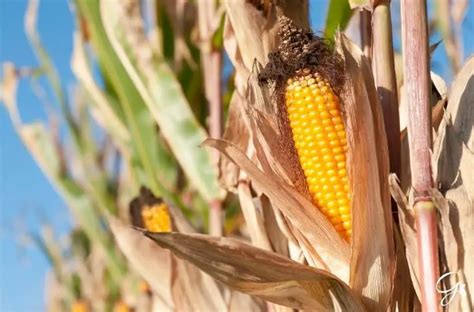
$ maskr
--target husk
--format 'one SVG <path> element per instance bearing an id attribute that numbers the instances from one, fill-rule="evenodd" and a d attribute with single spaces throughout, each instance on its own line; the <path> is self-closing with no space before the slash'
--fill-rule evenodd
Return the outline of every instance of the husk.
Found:
<path id="1" fill-rule="evenodd" d="M 278 176 L 271 172 L 263 172 L 253 163 L 232 143 L 221 140 L 208 139 L 203 144 L 217 149 L 225 156 L 234 162 L 247 173 L 252 181 L 252 185 L 259 191 L 263 193 L 269 198 L 272 205 L 275 205 L 290 222 L 292 228 L 297 230 L 303 233 L 305 241 L 307 241 L 307 247 L 316 252 L 315 257 L 321 260 L 324 264 L 324 268 L 343 280 L 348 280 L 349 255 L 350 251 L 347 243 L 343 241 L 323 214 L 317 209 L 303 196 Z"/>
<path id="2" fill-rule="evenodd" d="M 474 138 L 472 134 L 474 125 L 474 57 L 470 57 L 457 75 L 448 98 L 448 103 L 444 117 L 439 127 L 437 139 L 434 143 L 433 158 L 434 177 L 440 187 L 440 191 L 444 196 L 446 201 L 440 194 L 437 198 L 438 207 L 441 211 L 440 215 L 444 217 L 440 231 L 443 244 L 442 251 L 446 258 L 445 271 L 455 273 L 445 280 L 447 289 L 453 287 L 458 283 L 465 285 L 466 295 L 460 295 L 452 302 L 457 305 L 449 306 L 450 310 L 458 305 L 463 310 L 472 310 L 474 295 L 474 268 L 471 263 L 474 258 L 474 239 L 472 235 L 474 231 L 474 179 L 472 174 L 474 166 Z"/>
<path id="3" fill-rule="evenodd" d="M 120 249 L 127 258 L 132 268 L 144 278 L 153 290 L 157 298 L 155 305 L 158 305 L 162 311 L 172 311 L 174 307 L 170 289 L 171 281 L 171 254 L 168 250 L 161 248 L 155 244 L 151 240 L 143 239 L 143 235 L 139 232 L 124 224 L 116 218 L 110 217 L 109 222 L 111 230 Z"/>
<path id="4" fill-rule="evenodd" d="M 139 231 L 124 224 L 119 220 L 113 217 L 109 217 L 109 222 L 113 234 L 120 249 L 124 253 L 132 267 L 143 278 L 148 282 L 155 294 L 154 305 L 159 311 L 194 311 L 203 309 L 207 311 L 227 311 L 230 304 L 224 297 L 216 281 L 193 265 L 176 257 L 166 249 L 161 248 Z M 247 306 L 258 307 L 258 303 L 254 299 L 246 298 Z M 232 290 L 228 296 L 232 297 Z"/>
<path id="5" fill-rule="evenodd" d="M 326 311 L 335 311 L 339 305 L 343 310 L 358 311 L 366 311 L 360 300 L 345 284 L 330 273 L 304 266 L 273 253 L 265 251 L 233 239 L 212 237 L 199 234 L 186 235 L 177 233 L 146 233 L 147 236 L 153 239 L 160 245 L 171 250 L 180 257 L 189 261 L 218 280 L 239 291 L 247 293 L 268 301 L 299 309 Z"/>
<path id="6" fill-rule="evenodd" d="M 388 151 L 383 121 L 371 75 L 370 68 L 362 57 L 362 52 L 343 35 L 339 34 L 337 43 L 344 59 L 346 76 L 344 90 L 341 96 L 346 124 L 348 141 L 348 170 L 351 182 L 353 230 L 351 264 L 351 287 L 373 301 L 368 304 L 375 310 L 387 310 L 391 295 L 395 268 L 395 258 L 388 184 Z"/>

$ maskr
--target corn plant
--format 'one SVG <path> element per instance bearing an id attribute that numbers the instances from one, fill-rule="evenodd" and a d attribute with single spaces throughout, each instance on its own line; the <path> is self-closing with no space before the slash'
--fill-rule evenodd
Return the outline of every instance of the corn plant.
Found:
<path id="1" fill-rule="evenodd" d="M 30 1 L 24 27 L 38 57 L 39 68 L 20 68 L 5 62 L 1 98 L 21 139 L 42 170 L 64 199 L 76 223 L 68 238 L 68 248 L 61 247 L 48 228 L 33 237 L 52 263 L 47 308 L 52 311 L 270 311 L 314 310 L 319 311 L 468 311 L 472 309 L 474 283 L 472 234 L 474 213 L 473 198 L 473 89 L 474 58 L 468 58 L 462 66 L 459 35 L 453 30 L 460 26 L 462 13 L 446 18 L 447 1 L 436 1 L 439 11 L 433 22 L 441 32 L 455 76 L 449 89 L 441 78 L 431 71 L 426 2 L 402 0 L 401 15 L 402 22 L 403 66 L 397 70 L 397 53 L 393 50 L 390 1 L 329 1 L 324 37 L 309 28 L 309 1 L 259 1 L 75 0 L 73 4 L 76 21 L 71 67 L 78 80 L 71 97 L 66 96 L 61 81 L 35 29 L 38 1 Z M 30 79 L 40 74 L 45 75 L 55 95 L 57 106 L 49 110 L 51 123 L 23 123 L 17 107 L 16 92 L 19 79 Z"/>

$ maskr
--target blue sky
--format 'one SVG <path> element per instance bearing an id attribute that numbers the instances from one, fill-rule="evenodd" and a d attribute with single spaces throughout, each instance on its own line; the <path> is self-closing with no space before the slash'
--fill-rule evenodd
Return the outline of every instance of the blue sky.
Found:
<path id="1" fill-rule="evenodd" d="M 34 247 L 21 244 L 21 233 L 38 231 L 42 222 L 50 222 L 59 233 L 64 233 L 69 226 L 70 220 L 65 206 L 36 165 L 16 135 L 3 105 L 0 109 L 0 261 L 0 310 L 9 312 L 32 311 L 43 311 L 44 293 L 43 289 L 44 277 L 48 264 L 44 256 Z M 66 1 L 50 0 L 40 2 L 38 27 L 43 41 L 46 46 L 58 69 L 65 87 L 71 86 L 74 80 L 69 66 L 72 44 L 73 18 Z M 11 61 L 20 66 L 35 66 L 37 62 L 24 33 L 23 20 L 27 2 L 19 0 L 0 0 L 0 62 Z M 42 104 L 35 96 L 28 82 L 22 81 L 18 91 L 18 101 L 24 121 L 34 121 L 45 117 Z"/>
<path id="2" fill-rule="evenodd" d="M 48 269 L 48 263 L 38 249 L 21 244 L 20 233 L 33 232 L 38 231 L 43 221 L 52 224 L 59 234 L 64 234 L 72 225 L 65 206 L 43 175 L 17 137 L 4 108 L 0 106 L 0 311 L 12 312 L 33 311 L 40 311 L 44 309 L 44 276 Z M 69 63 L 72 49 L 72 34 L 74 23 L 69 2 L 60 0 L 43 0 L 40 4 L 38 26 L 43 42 L 55 63 L 67 92 L 74 82 Z M 26 4 L 25 0 L 0 0 L 0 62 L 11 61 L 20 66 L 33 66 L 37 64 L 24 33 L 23 20 Z M 42 104 L 35 96 L 28 81 L 23 81 L 19 86 L 18 101 L 24 121 L 31 121 L 45 118 Z M 326 1 L 313 0 L 311 13 L 313 28 L 322 30 L 326 8 Z M 470 8 L 463 27 L 465 56 L 471 54 L 474 49 L 474 42 L 468 39 L 467 33 L 474 28 L 474 10 Z M 451 78 L 444 49 L 440 47 L 435 53 L 433 68 L 445 78 Z"/>

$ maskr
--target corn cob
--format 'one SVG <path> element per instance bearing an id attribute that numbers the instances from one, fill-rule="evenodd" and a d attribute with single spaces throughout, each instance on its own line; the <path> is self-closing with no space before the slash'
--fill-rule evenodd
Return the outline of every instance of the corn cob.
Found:
<path id="1" fill-rule="evenodd" d="M 82 300 L 76 300 L 78 301 L 74 301 L 71 307 L 71 312 L 88 312 L 89 310 L 88 306 L 86 302 Z"/>
<path id="2" fill-rule="evenodd" d="M 130 312 L 131 310 L 127 304 L 125 302 L 121 300 L 114 304 L 113 312 Z"/>
<path id="3" fill-rule="evenodd" d="M 296 150 L 313 202 L 330 221 L 343 238 L 350 240 L 352 228 L 351 219 L 351 198 L 346 167 L 346 157 L 347 145 L 345 129 L 338 98 L 331 88 L 330 84 L 317 73 L 307 68 L 296 72 L 294 76 L 287 80 L 285 92 L 285 100 L 289 121 Z"/>
<path id="4" fill-rule="evenodd" d="M 153 232 L 171 232 L 171 222 L 169 212 L 166 203 L 162 202 L 149 206 L 147 205 L 142 208 L 141 214 L 143 221 L 144 226 L 148 231 Z"/>

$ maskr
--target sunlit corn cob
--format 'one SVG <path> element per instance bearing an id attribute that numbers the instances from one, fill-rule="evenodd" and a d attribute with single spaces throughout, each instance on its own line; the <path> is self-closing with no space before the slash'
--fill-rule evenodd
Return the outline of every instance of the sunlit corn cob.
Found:
<path id="1" fill-rule="evenodd" d="M 117 301 L 119 302 L 115 303 L 113 310 L 113 312 L 130 312 L 131 310 L 128 305 L 125 302 L 121 301 Z"/>
<path id="2" fill-rule="evenodd" d="M 139 285 L 139 291 L 142 293 L 150 293 L 151 289 L 150 290 L 150 286 L 145 280 L 141 280 L 143 281 L 140 281 L 138 287 Z"/>
<path id="3" fill-rule="evenodd" d="M 74 301 L 71 307 L 71 312 L 88 312 L 89 310 L 87 303 L 82 300 L 76 300 L 78 301 Z"/>
<path id="4" fill-rule="evenodd" d="M 345 129 L 338 98 L 327 81 L 318 74 L 308 69 L 304 69 L 297 72 L 295 76 L 288 79 L 285 91 L 286 106 L 296 150 L 313 201 L 328 218 L 335 228 L 345 239 L 350 240 L 352 228 L 351 219 L 351 198 L 346 167 L 346 157 L 347 145 Z"/>
<path id="5" fill-rule="evenodd" d="M 141 211 L 141 215 L 143 220 L 143 223 L 146 229 L 151 232 L 171 232 L 171 222 L 168 208 L 165 202 L 161 202 L 151 206 L 145 205 Z"/>

